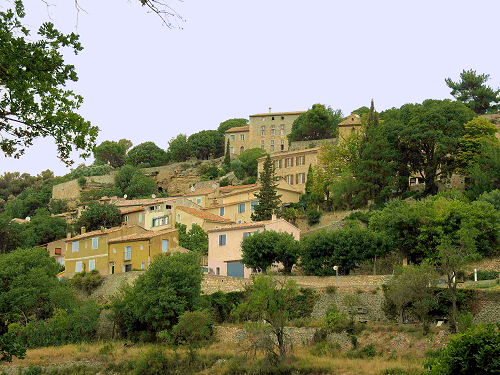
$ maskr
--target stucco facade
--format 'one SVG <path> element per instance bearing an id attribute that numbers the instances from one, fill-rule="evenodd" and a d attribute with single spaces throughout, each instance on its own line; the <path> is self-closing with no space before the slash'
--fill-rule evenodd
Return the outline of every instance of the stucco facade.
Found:
<path id="1" fill-rule="evenodd" d="M 310 165 L 315 166 L 318 162 L 318 156 L 319 148 L 313 148 L 309 149 L 276 153 L 271 155 L 271 160 L 273 161 L 275 168 L 275 176 L 279 177 L 291 186 L 295 186 L 301 193 L 305 193 L 305 184 L 307 180 L 307 174 Z M 263 165 L 266 159 L 265 157 L 258 159 L 258 170 L 259 176 L 263 169 Z"/>
<path id="2" fill-rule="evenodd" d="M 237 156 L 249 148 L 249 126 L 242 126 L 240 127 L 234 127 L 227 130 L 225 134 L 225 151 L 227 146 L 229 140 L 230 151 L 231 157 Z"/>
<path id="3" fill-rule="evenodd" d="M 60 240 L 54 241 L 46 244 L 46 247 L 50 257 L 54 258 L 60 265 L 64 265 L 64 257 L 66 250 L 66 239 L 62 239 Z"/>
<path id="4" fill-rule="evenodd" d="M 109 253 L 108 262 L 108 274 L 113 274 L 127 272 L 134 270 L 146 270 L 149 266 L 159 254 L 176 252 L 180 251 L 178 245 L 178 233 L 176 229 L 168 229 L 154 232 L 150 231 L 144 232 L 139 234 L 127 235 L 114 238 L 108 241 L 108 249 Z"/>
<path id="5" fill-rule="evenodd" d="M 233 274 L 229 276 L 238 276 L 248 278 L 252 274 L 252 270 L 241 265 L 241 260 L 242 256 L 241 249 L 241 244 L 245 236 L 260 231 L 270 230 L 292 234 L 296 240 L 300 240 L 300 230 L 283 219 L 275 219 L 268 221 L 232 225 L 224 228 L 215 229 L 208 232 L 209 245 L 208 260 L 208 272 L 215 275 L 228 276 L 228 271 L 228 267 L 240 268 L 242 274 L 238 275 Z"/>
<path id="6" fill-rule="evenodd" d="M 338 126 L 339 138 L 339 142 L 345 141 L 347 138 L 353 134 L 359 134 L 362 130 L 362 124 L 361 119 L 359 115 L 353 113 L 345 118 L 340 122 Z"/>
<path id="7" fill-rule="evenodd" d="M 109 273 L 108 260 L 108 241 L 121 236 L 146 232 L 145 229 L 139 226 L 131 226 L 123 225 L 120 227 L 98 230 L 82 234 L 65 240 L 65 277 L 71 278 L 75 274 L 84 271 L 96 270 L 102 275 L 106 275 Z"/>

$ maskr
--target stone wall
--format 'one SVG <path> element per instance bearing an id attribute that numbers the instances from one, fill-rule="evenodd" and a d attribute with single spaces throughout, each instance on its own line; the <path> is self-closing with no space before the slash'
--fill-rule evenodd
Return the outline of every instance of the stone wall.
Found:
<path id="1" fill-rule="evenodd" d="M 331 138 L 329 139 L 314 140 L 304 141 L 295 141 L 291 143 L 288 149 L 288 151 L 294 151 L 307 149 L 312 148 L 319 147 L 325 143 L 336 145 L 338 142 L 337 138 Z"/>
<path id="2" fill-rule="evenodd" d="M 77 180 L 75 179 L 73 180 L 58 184 L 53 186 L 52 191 L 52 199 L 69 200 L 74 200 L 79 198 L 81 190 L 80 186 Z"/>

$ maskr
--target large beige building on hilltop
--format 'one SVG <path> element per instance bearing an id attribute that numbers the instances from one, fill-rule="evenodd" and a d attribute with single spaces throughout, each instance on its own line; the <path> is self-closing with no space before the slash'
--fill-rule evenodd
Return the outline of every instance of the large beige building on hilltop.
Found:
<path id="1" fill-rule="evenodd" d="M 291 132 L 293 122 L 305 111 L 289 112 L 274 112 L 269 111 L 269 113 L 265 113 L 250 115 L 250 120 L 248 125 L 240 127 L 231 128 L 226 131 L 225 142 L 229 141 L 231 156 L 240 154 L 247 149 L 252 148 L 260 148 L 269 153 L 288 150 L 288 136 Z"/>

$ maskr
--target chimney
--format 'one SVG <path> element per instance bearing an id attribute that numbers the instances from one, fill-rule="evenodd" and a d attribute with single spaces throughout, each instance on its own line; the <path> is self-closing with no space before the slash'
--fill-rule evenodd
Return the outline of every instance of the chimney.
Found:
<path id="1" fill-rule="evenodd" d="M 273 108 L 269 107 L 269 113 L 272 113 L 272 109 Z"/>
<path id="2" fill-rule="evenodd" d="M 83 225 L 81 228 L 81 233 L 82 235 L 86 233 L 86 229 Z"/>

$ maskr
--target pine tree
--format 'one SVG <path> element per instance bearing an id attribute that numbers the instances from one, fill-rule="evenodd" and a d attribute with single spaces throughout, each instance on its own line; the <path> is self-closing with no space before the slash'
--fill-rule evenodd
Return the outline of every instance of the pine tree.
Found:
<path id="1" fill-rule="evenodd" d="M 312 193 L 312 189 L 314 182 L 313 171 L 312 166 L 310 163 L 307 175 L 307 178 L 305 186 L 305 193 L 306 195 L 310 195 Z"/>
<path id="2" fill-rule="evenodd" d="M 226 148 L 226 152 L 224 157 L 224 161 L 223 164 L 226 170 L 229 170 L 230 166 L 231 159 L 230 158 L 230 142 L 228 138 Z"/>
<path id="3" fill-rule="evenodd" d="M 370 110 L 368 120 L 368 128 L 372 126 L 377 126 L 378 124 L 378 115 L 374 108 L 374 102 L 372 98 L 371 103 Z"/>
<path id="4" fill-rule="evenodd" d="M 254 195 L 257 197 L 259 203 L 255 206 L 255 210 L 250 217 L 254 221 L 270 220 L 272 218 L 272 214 L 278 209 L 281 203 L 280 198 L 281 196 L 277 194 L 276 184 L 274 182 L 274 166 L 269 155 L 268 154 L 263 166 L 263 170 L 260 175 L 260 181 L 261 187 L 259 192 Z"/>

